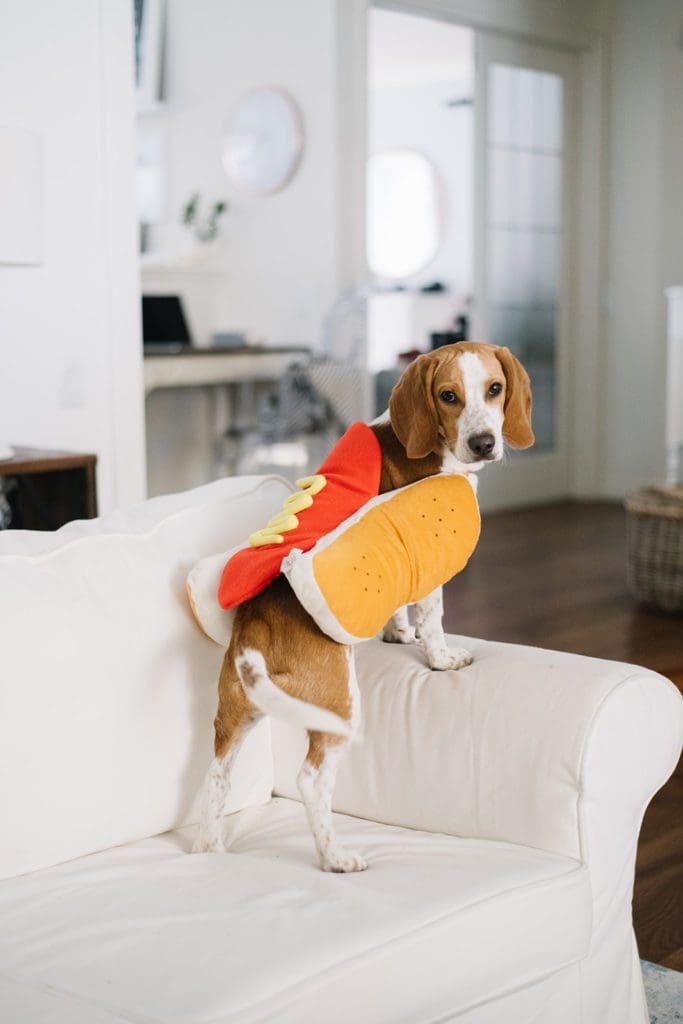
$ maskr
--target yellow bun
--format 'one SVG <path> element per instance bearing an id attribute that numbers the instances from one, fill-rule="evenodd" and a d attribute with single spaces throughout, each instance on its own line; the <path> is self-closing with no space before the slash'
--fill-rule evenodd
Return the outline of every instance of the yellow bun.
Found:
<path id="1" fill-rule="evenodd" d="M 325 632 L 340 642 L 351 642 L 375 635 L 400 606 L 418 601 L 463 569 L 476 545 L 480 530 L 479 510 L 472 487 L 465 476 L 438 475 L 373 500 L 305 555 L 295 551 L 284 562 L 283 569 L 301 602 Z"/>

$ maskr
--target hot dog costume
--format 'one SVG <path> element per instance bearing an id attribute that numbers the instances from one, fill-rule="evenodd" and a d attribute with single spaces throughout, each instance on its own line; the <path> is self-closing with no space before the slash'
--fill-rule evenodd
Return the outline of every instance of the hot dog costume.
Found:
<path id="1" fill-rule="evenodd" d="M 195 616 L 204 630 L 217 641 L 227 643 L 221 623 L 224 612 L 257 595 L 283 572 L 299 600 L 326 635 L 341 643 L 354 643 L 375 635 L 399 607 L 420 600 L 464 568 L 479 539 L 480 523 L 478 504 L 468 476 L 439 474 L 380 495 L 381 451 L 376 435 L 366 424 L 356 423 L 346 432 L 314 475 L 296 482 L 301 489 L 286 499 L 282 511 L 249 537 L 248 543 L 230 555 L 222 570 L 216 600 L 215 581 L 216 559 L 202 561 L 188 576 L 188 593 Z M 213 598 L 206 585 L 208 562 L 213 573 Z"/>
<path id="2" fill-rule="evenodd" d="M 364 423 L 355 423 L 346 432 L 331 451 L 315 475 L 296 482 L 302 489 L 286 499 L 282 512 L 275 516 L 266 527 L 251 535 L 248 544 L 229 558 L 223 571 L 218 591 L 218 603 L 225 609 L 229 609 L 258 594 L 280 574 L 283 558 L 293 550 L 309 551 L 322 536 L 337 528 L 341 522 L 378 494 L 381 474 L 381 450 L 375 433 Z"/>

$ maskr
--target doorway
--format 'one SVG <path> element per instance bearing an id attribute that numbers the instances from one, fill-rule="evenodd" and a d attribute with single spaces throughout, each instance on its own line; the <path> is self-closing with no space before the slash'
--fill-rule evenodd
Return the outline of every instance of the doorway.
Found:
<path id="1" fill-rule="evenodd" d="M 384 7 L 368 10 L 367 83 L 368 137 L 366 235 L 368 269 L 375 287 L 368 306 L 368 364 L 374 378 L 377 407 L 385 408 L 390 389 L 410 356 L 459 339 L 482 340 L 509 347 L 525 365 L 533 382 L 535 445 L 528 453 L 511 452 L 504 463 L 482 474 L 480 495 L 484 508 L 506 507 L 564 497 L 570 489 L 569 361 L 573 136 L 575 56 L 572 52 Z"/>
<path id="2" fill-rule="evenodd" d="M 448 339 L 464 338 L 469 334 L 474 272 L 473 221 L 474 116 L 473 97 L 475 74 L 473 30 L 427 18 L 383 9 L 368 10 L 368 59 L 367 264 L 375 286 L 368 302 L 368 364 L 374 376 L 376 415 L 386 408 L 390 391 L 410 357 Z"/>

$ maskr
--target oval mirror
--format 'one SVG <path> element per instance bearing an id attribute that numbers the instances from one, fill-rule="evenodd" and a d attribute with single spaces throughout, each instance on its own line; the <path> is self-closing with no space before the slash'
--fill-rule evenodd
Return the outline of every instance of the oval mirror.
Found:
<path id="1" fill-rule="evenodd" d="M 366 237 L 367 260 L 370 269 L 375 275 L 394 280 L 407 278 L 424 269 L 436 255 L 441 243 L 443 231 L 438 172 L 432 162 L 420 152 L 409 150 L 397 150 L 375 154 L 369 158 L 367 166 L 367 214 Z"/>

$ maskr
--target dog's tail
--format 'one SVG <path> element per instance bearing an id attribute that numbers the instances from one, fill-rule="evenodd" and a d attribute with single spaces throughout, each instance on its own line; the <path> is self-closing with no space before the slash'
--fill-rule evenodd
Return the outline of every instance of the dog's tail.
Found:
<path id="1" fill-rule="evenodd" d="M 346 737 L 351 735 L 351 725 L 335 713 L 287 694 L 271 680 L 262 654 L 254 649 L 245 649 L 235 660 L 236 669 L 243 688 L 249 700 L 262 712 L 283 720 L 290 724 L 314 731 L 325 732 Z"/>

